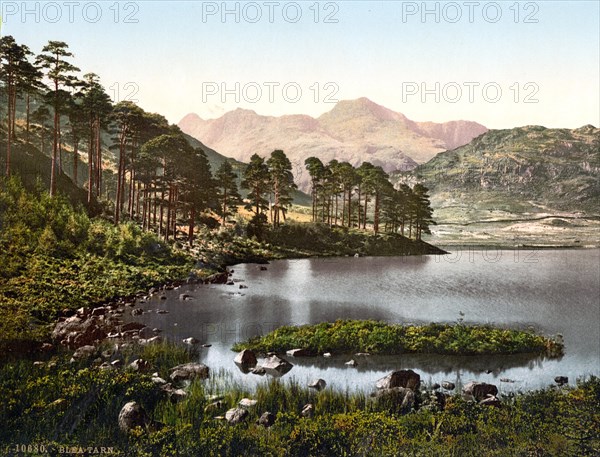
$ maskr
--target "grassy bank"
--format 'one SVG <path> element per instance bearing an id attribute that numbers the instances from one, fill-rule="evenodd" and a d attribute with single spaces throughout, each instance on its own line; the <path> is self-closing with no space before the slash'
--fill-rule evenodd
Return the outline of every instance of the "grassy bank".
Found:
<path id="1" fill-rule="evenodd" d="M 46 192 L 33 193 L 26 191 L 16 179 L 0 182 L 0 305 L 0 352 L 2 356 L 13 350 L 24 351 L 33 347 L 47 336 L 50 324 L 65 310 L 92 306 L 120 297 L 124 297 L 170 280 L 187 277 L 194 265 L 191 257 L 178 253 L 149 233 L 143 232 L 133 224 L 114 225 L 101 219 L 91 219 L 83 210 L 74 208 L 65 198 L 50 198 Z"/>
<path id="2" fill-rule="evenodd" d="M 307 349 L 316 353 L 332 352 L 339 353 L 367 352 L 377 354 L 428 353 L 466 355 L 534 353 L 557 356 L 562 354 L 563 346 L 561 342 L 525 331 L 496 328 L 487 325 L 441 324 L 431 324 L 422 326 L 391 324 L 369 320 L 339 320 L 333 323 L 323 323 L 312 325 L 281 327 L 268 334 L 234 345 L 233 350 L 249 349 L 263 353 L 274 351 L 279 352 L 297 348 Z"/>
<path id="3" fill-rule="evenodd" d="M 423 392 L 418 392 L 415 409 L 403 415 L 397 403 L 363 394 L 325 390 L 317 392 L 292 381 L 266 380 L 252 392 L 233 382 L 224 373 L 212 373 L 208 380 L 194 381 L 186 389 L 188 397 L 177 403 L 167 400 L 148 375 L 126 369 L 100 370 L 97 362 L 68 363 L 68 356 L 56 355 L 42 366 L 26 359 L 0 368 L 0 424 L 0 454 L 10 456 L 17 455 L 13 450 L 17 444 L 42 445 L 55 453 L 27 453 L 32 456 L 58 455 L 60 447 L 111 447 L 115 455 L 132 457 L 153 456 L 326 456 L 357 455 L 378 457 L 409 455 L 432 456 L 480 456 L 533 455 L 546 456 L 596 456 L 600 450 L 600 380 L 595 378 L 579 383 L 577 387 L 549 388 L 504 399 L 499 409 L 465 401 L 457 394 L 446 398 L 445 407 L 433 406 Z M 160 344 L 142 347 L 132 347 L 110 357 L 121 357 L 127 363 L 138 356 L 148 360 L 152 370 L 167 380 L 169 368 L 197 356 L 175 346 Z M 118 430 L 117 417 L 122 406 L 132 399 L 142 405 L 154 423 L 151 429 L 136 428 L 128 435 Z M 257 405 L 248 408 L 248 419 L 241 424 L 231 425 L 216 418 L 246 397 L 257 400 Z M 271 411 L 276 417 L 274 425 L 268 430 L 255 422 L 264 411 Z M 302 417 L 300 411 L 307 402 L 314 404 L 314 418 Z M 220 406 L 210 406 L 213 394 L 222 397 Z"/>

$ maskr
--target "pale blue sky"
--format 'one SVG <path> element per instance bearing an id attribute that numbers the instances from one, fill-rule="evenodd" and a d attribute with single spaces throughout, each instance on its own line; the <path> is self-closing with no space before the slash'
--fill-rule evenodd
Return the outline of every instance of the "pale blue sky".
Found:
<path id="1" fill-rule="evenodd" d="M 137 88 L 136 98 L 144 109 L 164 113 L 171 122 L 178 122 L 186 113 L 195 112 L 206 118 L 240 106 L 266 115 L 301 114 L 319 115 L 334 106 L 323 101 L 329 93 L 333 100 L 365 97 L 419 121 L 475 120 L 491 128 L 506 128 L 534 123 L 551 127 L 576 127 L 600 123 L 600 13 L 598 1 L 564 2 L 479 2 L 471 8 L 469 2 L 428 2 L 425 7 L 434 12 L 422 17 L 423 2 L 377 2 L 349 1 L 331 2 L 226 2 L 226 8 L 239 11 L 239 23 L 234 13 L 222 18 L 223 2 L 161 1 L 125 2 L 25 2 L 30 12 L 23 18 L 23 2 L 2 2 L 2 34 L 10 34 L 37 53 L 49 39 L 66 41 L 76 57 L 73 62 L 85 72 L 97 72 L 112 96 L 118 86 L 121 100 Z M 222 102 L 222 84 L 233 91 Z M 95 24 L 87 21 L 93 18 L 99 11 L 102 15 Z M 302 12 L 298 22 L 291 22 L 298 11 Z M 328 13 L 337 23 L 324 22 Z M 258 10 L 262 18 L 251 24 Z M 273 84 L 273 99 L 269 97 L 269 84 Z M 128 13 L 137 23 L 125 22 Z M 268 18 L 271 7 L 274 14 L 272 24 Z M 69 17 L 69 8 L 73 8 L 73 22 Z M 422 100 L 423 89 L 431 90 Z M 537 103 L 525 103 L 526 96 Z M 468 9 L 473 8 L 472 23 Z M 502 17 L 493 22 L 498 11 Z"/>

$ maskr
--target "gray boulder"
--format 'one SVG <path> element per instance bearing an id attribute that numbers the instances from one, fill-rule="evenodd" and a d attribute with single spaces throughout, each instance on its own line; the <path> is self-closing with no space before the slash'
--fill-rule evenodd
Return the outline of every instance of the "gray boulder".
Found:
<path id="1" fill-rule="evenodd" d="M 258 424 L 267 428 L 272 426 L 276 420 L 276 416 L 272 413 L 267 411 L 263 413 L 260 417 L 257 422 Z"/>
<path id="2" fill-rule="evenodd" d="M 316 354 L 314 352 L 307 349 L 303 349 L 297 348 L 299 349 L 294 349 L 286 351 L 286 355 L 288 356 L 297 357 L 308 357 L 313 356 Z"/>
<path id="3" fill-rule="evenodd" d="M 89 345 L 85 345 L 83 346 L 78 348 L 74 353 L 72 357 L 76 360 L 83 360 L 88 359 L 96 355 L 97 350 L 95 346 Z"/>
<path id="4" fill-rule="evenodd" d="M 479 402 L 489 396 L 496 396 L 498 393 L 497 385 L 489 384 L 482 382 L 470 382 L 464 386 L 462 390 L 463 394 L 474 399 Z"/>
<path id="5" fill-rule="evenodd" d="M 293 366 L 289 361 L 276 355 L 272 355 L 262 363 L 262 367 L 266 373 L 276 376 L 281 376 L 285 374 L 291 370 Z"/>
<path id="6" fill-rule="evenodd" d="M 232 408 L 225 413 L 225 418 L 229 424 L 235 425 L 246 420 L 249 414 L 247 410 L 243 408 Z"/>
<path id="7" fill-rule="evenodd" d="M 235 356 L 234 362 L 239 365 L 248 368 L 253 367 L 257 365 L 257 359 L 254 352 L 248 349 L 244 349 Z"/>
<path id="8" fill-rule="evenodd" d="M 443 381 L 442 384 L 442 388 L 446 389 L 447 390 L 454 390 L 456 386 L 455 385 L 454 383 L 447 381 Z"/>
<path id="9" fill-rule="evenodd" d="M 319 391 L 323 390 L 326 386 L 326 381 L 322 379 L 317 379 L 308 384 L 308 387 L 315 389 L 318 391 Z"/>
<path id="10" fill-rule="evenodd" d="M 304 406 L 301 412 L 301 416 L 311 418 L 309 417 L 313 417 L 314 413 L 314 405 L 309 403 Z"/>
<path id="11" fill-rule="evenodd" d="M 171 373 L 170 377 L 173 382 L 177 382 L 185 380 L 192 380 L 196 378 L 205 379 L 209 377 L 209 369 L 206 365 L 198 363 L 193 362 L 188 364 L 179 365 L 171 369 Z"/>
<path id="12" fill-rule="evenodd" d="M 125 404 L 121 410 L 118 417 L 118 423 L 120 430 L 126 433 L 136 427 L 145 427 L 148 423 L 148 417 L 144 409 L 140 405 L 133 401 Z"/>
<path id="13" fill-rule="evenodd" d="M 398 387 L 402 387 L 410 389 L 414 391 L 418 390 L 420 383 L 420 375 L 411 370 L 399 370 L 393 372 L 377 381 L 376 386 L 379 389 L 386 389 Z"/>

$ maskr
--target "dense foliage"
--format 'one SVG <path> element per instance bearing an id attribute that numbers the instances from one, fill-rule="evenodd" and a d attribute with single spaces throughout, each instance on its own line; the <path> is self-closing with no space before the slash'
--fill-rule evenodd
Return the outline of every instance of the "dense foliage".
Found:
<path id="1" fill-rule="evenodd" d="M 141 289 L 178 277 L 185 277 L 193 267 L 189 258 L 175 253 L 151 233 L 143 232 L 133 224 L 114 225 L 99 219 L 90 219 L 84 211 L 73 208 L 71 204 L 60 196 L 51 197 L 43 190 L 36 194 L 25 191 L 16 178 L 0 181 L 0 335 L 0 346 L 10 345 L 15 346 L 40 337 L 47 331 L 45 324 L 52 322 L 64 308 L 74 309 L 84 306 L 90 306 L 116 297 L 130 295 Z"/>
<path id="2" fill-rule="evenodd" d="M 175 403 L 162 396 L 149 375 L 129 370 L 101 370 L 91 362 L 69 363 L 65 357 L 56 356 L 42 365 L 26 360 L 0 367 L 0 424 L 0 454 L 11 456 L 16 443 L 42 445 L 55 451 L 62 447 L 110 446 L 117 456 L 307 456 L 399 456 L 403 455 L 436 456 L 594 456 L 600 452 L 600 380 L 593 377 L 575 387 L 549 388 L 504 399 L 501 408 L 488 407 L 465 401 L 459 395 L 449 396 L 443 409 L 428 403 L 424 392 L 418 392 L 416 408 L 407 414 L 401 414 L 397 404 L 359 392 L 351 394 L 327 389 L 317 392 L 292 381 L 287 383 L 278 379 L 262 382 L 253 393 L 234 383 L 223 374 L 212 374 L 209 380 L 191 382 L 185 400 Z M 195 357 L 181 349 L 166 345 L 152 345 L 130 348 L 110 356 L 122 358 L 126 363 L 137 357 L 146 358 L 162 378 L 168 378 L 168 368 Z M 126 435 L 117 428 L 117 417 L 120 409 L 127 401 L 136 401 L 144 407 L 155 425 L 148 430 L 138 428 Z M 234 426 L 216 418 L 248 396 L 257 400 L 245 422 Z M 274 424 L 269 430 L 255 423 L 265 410 L 277 416 Z M 306 403 L 312 403 L 315 409 L 314 418 L 302 417 L 299 412 Z M 222 404 L 209 406 L 212 395 L 220 395 Z M 30 451 L 33 456 L 49 455 Z"/>
<path id="3" fill-rule="evenodd" d="M 551 356 L 562 355 L 562 343 L 527 331 L 496 328 L 489 326 L 471 326 L 460 323 L 454 324 L 432 324 L 420 326 L 393 324 L 369 320 L 339 320 L 333 323 L 324 322 L 315 325 L 289 326 L 281 327 L 263 336 L 256 337 L 247 342 L 235 344 L 234 350 L 250 349 L 260 352 L 283 351 L 299 348 L 308 349 L 316 353 L 333 352 L 339 353 L 366 352 L 374 354 L 429 353 L 468 355 L 473 354 L 494 354 L 545 353 Z"/>

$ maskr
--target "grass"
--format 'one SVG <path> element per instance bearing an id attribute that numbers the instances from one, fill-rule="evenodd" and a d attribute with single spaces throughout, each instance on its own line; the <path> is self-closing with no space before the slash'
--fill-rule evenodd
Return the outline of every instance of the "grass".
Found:
<path id="1" fill-rule="evenodd" d="M 122 457 L 171 456 L 310 456 L 355 455 L 379 457 L 408 455 L 439 456 L 571 455 L 592 456 L 600 452 L 600 379 L 594 377 L 578 383 L 576 387 L 552 388 L 521 394 L 504 400 L 501 408 L 492 408 L 465 401 L 458 394 L 447 398 L 445 408 L 431 407 L 422 393 L 418 392 L 415 407 L 410 413 L 402 414 L 395 403 L 371 397 L 362 392 L 351 393 L 327 389 L 316 392 L 292 380 L 266 379 L 252 391 L 233 381 L 226 372 L 211 373 L 209 380 L 194 381 L 186 387 L 187 398 L 177 403 L 170 402 L 151 381 L 149 374 L 135 372 L 127 369 L 103 371 L 91 360 L 74 364 L 69 362 L 69 354 L 56 353 L 42 367 L 27 359 L 0 366 L 0 455 L 17 455 L 13 450 L 16 444 L 45 446 L 57 455 L 60 447 L 111 446 L 115 455 Z M 134 346 L 112 356 L 122 357 L 127 362 L 137 357 L 144 357 L 164 379 L 172 366 L 195 359 L 197 355 L 181 347 L 166 343 L 149 346 Z M 132 399 L 142 405 L 156 425 L 151 429 L 138 428 L 126 435 L 118 430 L 117 417 L 121 407 Z M 248 408 L 248 420 L 234 427 L 216 418 L 235 405 L 245 396 L 257 400 L 257 405 Z M 256 421 L 265 410 L 276 415 L 275 425 L 269 429 L 257 425 Z M 299 413 L 306 403 L 314 404 L 314 418 L 304 418 Z M 209 407 L 212 395 L 220 395 L 222 404 L 218 407 Z M 31 456 L 49 455 L 31 452 Z"/>
<path id="2" fill-rule="evenodd" d="M 246 342 L 238 343 L 233 347 L 234 352 L 249 349 L 263 353 L 274 351 L 281 352 L 296 348 L 307 349 L 316 353 L 332 352 L 337 353 L 368 352 L 374 354 L 429 353 L 467 355 L 534 353 L 545 354 L 552 357 L 562 355 L 563 347 L 561 342 L 526 331 L 496 328 L 488 325 L 440 324 L 431 324 L 422 326 L 391 324 L 369 320 L 339 320 L 333 323 L 323 323 L 312 325 L 281 327 L 266 335 L 256 337 Z"/>

